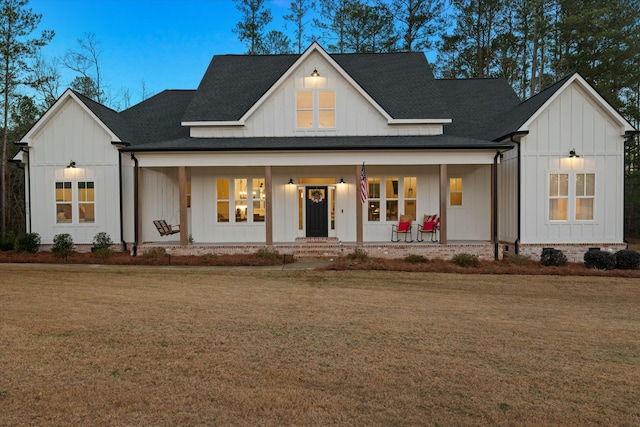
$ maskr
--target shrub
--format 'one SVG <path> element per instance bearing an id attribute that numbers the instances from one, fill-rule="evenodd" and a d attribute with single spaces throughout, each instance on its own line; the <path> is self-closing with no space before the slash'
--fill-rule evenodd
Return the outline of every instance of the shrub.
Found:
<path id="1" fill-rule="evenodd" d="M 162 257 L 166 255 L 166 249 L 162 247 L 155 247 L 148 250 L 143 253 L 143 258 L 158 258 Z"/>
<path id="2" fill-rule="evenodd" d="M 640 253 L 635 251 L 627 250 L 620 250 L 614 254 L 616 268 L 628 270 L 633 269 L 640 269 Z"/>
<path id="3" fill-rule="evenodd" d="M 0 250 L 3 251 L 7 251 L 11 250 L 15 248 L 16 238 L 16 234 L 12 231 L 8 231 L 10 232 L 4 233 L 0 237 Z"/>
<path id="4" fill-rule="evenodd" d="M 39 249 L 41 241 L 41 239 L 38 233 L 28 233 L 20 235 L 16 240 L 15 245 L 16 250 L 20 252 L 36 253 Z"/>
<path id="5" fill-rule="evenodd" d="M 93 248 L 98 249 L 109 249 L 113 243 L 113 242 L 110 236 L 105 232 L 99 232 L 94 236 L 93 241 Z"/>
<path id="6" fill-rule="evenodd" d="M 420 255 L 410 254 L 404 258 L 405 261 L 411 263 L 424 263 L 428 261 L 428 259 L 424 256 Z"/>
<path id="7" fill-rule="evenodd" d="M 545 266 L 565 266 L 567 263 L 567 259 L 561 250 L 559 250 L 552 248 L 544 248 L 542 252 L 540 262 Z"/>
<path id="8" fill-rule="evenodd" d="M 279 259 L 280 255 L 278 251 L 276 250 L 272 250 L 268 248 L 262 248 L 257 251 L 257 256 L 260 258 L 270 260 Z"/>
<path id="9" fill-rule="evenodd" d="M 55 235 L 53 239 L 53 245 L 51 251 L 60 257 L 67 259 L 69 255 L 73 252 L 73 240 L 71 235 L 67 233 L 60 233 L 62 234 Z"/>
<path id="10" fill-rule="evenodd" d="M 615 268 L 615 260 L 613 254 L 606 251 L 598 250 L 590 250 L 584 254 L 584 263 L 586 267 L 593 268 L 601 270 L 609 270 Z"/>
<path id="11" fill-rule="evenodd" d="M 470 254 L 466 253 L 461 253 L 453 256 L 452 260 L 456 265 L 464 267 L 470 266 L 477 267 L 479 264 L 479 259 L 477 255 Z"/>
<path id="12" fill-rule="evenodd" d="M 347 257 L 352 260 L 365 261 L 369 260 L 369 258 L 368 254 L 364 250 L 360 248 L 357 248 Z"/>

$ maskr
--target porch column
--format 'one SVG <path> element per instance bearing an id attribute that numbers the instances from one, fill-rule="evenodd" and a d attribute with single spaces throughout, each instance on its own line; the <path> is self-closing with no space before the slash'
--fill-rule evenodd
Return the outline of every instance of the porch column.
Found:
<path id="1" fill-rule="evenodd" d="M 447 244 L 447 196 L 447 183 L 448 179 L 447 164 L 440 164 L 439 169 L 439 179 L 440 187 L 439 191 L 440 195 L 440 217 L 441 221 L 440 226 L 440 244 Z"/>
<path id="2" fill-rule="evenodd" d="M 273 245 L 273 218 L 272 211 L 273 213 L 272 204 L 273 193 L 272 186 L 272 166 L 265 166 L 265 198 L 266 196 L 265 205 L 265 217 L 266 245 Z"/>
<path id="3" fill-rule="evenodd" d="M 188 243 L 188 232 L 189 228 L 188 219 L 187 194 L 187 166 L 181 166 L 178 168 L 179 200 L 179 213 L 180 235 L 180 245 L 185 247 Z"/>
<path id="4" fill-rule="evenodd" d="M 356 210 L 356 242 L 357 246 L 363 246 L 363 218 L 361 198 L 362 197 L 361 178 L 361 166 L 356 165 L 355 170 L 355 178 L 357 192 L 356 193 L 356 198 L 355 202 Z"/>

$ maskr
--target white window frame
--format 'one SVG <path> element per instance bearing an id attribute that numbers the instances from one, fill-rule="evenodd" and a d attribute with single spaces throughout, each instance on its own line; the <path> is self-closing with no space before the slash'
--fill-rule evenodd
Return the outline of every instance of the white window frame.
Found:
<path id="1" fill-rule="evenodd" d="M 592 223 L 596 221 L 597 189 L 597 174 L 592 171 L 551 171 L 547 173 L 546 190 L 547 201 L 546 218 L 549 223 L 574 224 L 579 224 Z M 567 175 L 567 195 L 551 195 L 551 177 L 554 175 Z M 593 217 L 590 219 L 577 219 L 577 204 L 579 199 L 589 199 L 593 200 Z M 585 176 L 592 175 L 594 180 L 593 189 L 593 195 L 578 195 L 577 182 L 579 174 Z M 566 219 L 551 219 L 551 200 L 558 200 L 565 199 L 567 206 Z M 586 179 L 584 184 L 586 187 Z"/>
<path id="2" fill-rule="evenodd" d="M 295 111 L 295 126 L 296 130 L 304 131 L 305 130 L 332 130 L 337 128 L 337 94 L 335 90 L 323 88 L 302 88 L 295 91 L 294 99 Z M 333 107 L 320 107 L 320 93 L 325 93 L 323 92 L 333 93 L 334 102 Z M 298 106 L 298 94 L 304 92 L 311 93 L 312 108 Z M 300 126 L 298 120 L 298 112 L 306 112 L 310 111 L 312 116 L 312 123 L 310 127 Z M 334 126 L 321 126 L 320 113 L 333 111 L 333 120 Z"/>
<path id="3" fill-rule="evenodd" d="M 76 179 L 62 179 L 54 181 L 54 199 L 55 225 L 64 226 L 74 225 L 72 226 L 84 225 L 93 226 L 96 222 L 97 211 L 96 206 L 96 184 L 95 180 Z M 80 200 L 80 191 L 79 184 L 83 183 L 86 185 L 90 183 L 93 185 L 93 200 L 89 201 L 84 200 Z M 83 221 L 80 215 L 80 209 L 81 205 L 89 205 L 89 204 L 93 205 L 94 217 L 92 221 Z M 64 189 L 65 184 L 68 184 L 71 196 L 71 200 L 58 200 L 57 196 L 58 184 L 62 184 Z M 63 205 L 70 205 L 71 213 L 71 218 L 67 221 L 61 221 L 59 216 L 60 214 L 64 215 L 64 211 L 58 208 Z"/>

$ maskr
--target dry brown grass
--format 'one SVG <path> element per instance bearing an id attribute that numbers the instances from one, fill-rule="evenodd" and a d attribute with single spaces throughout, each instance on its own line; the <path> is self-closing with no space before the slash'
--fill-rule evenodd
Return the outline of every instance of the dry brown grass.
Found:
<path id="1" fill-rule="evenodd" d="M 15 265 L 0 264 L 0 395 L 0 425 L 423 425 L 614 425 L 640 425 L 640 285 L 637 279 L 622 278 L 377 272 L 369 271 L 264 271 L 211 268 Z"/>

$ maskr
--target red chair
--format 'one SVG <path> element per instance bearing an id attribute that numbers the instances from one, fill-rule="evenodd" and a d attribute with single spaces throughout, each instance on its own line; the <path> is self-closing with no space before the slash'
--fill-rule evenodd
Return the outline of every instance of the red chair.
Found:
<path id="1" fill-rule="evenodd" d="M 424 220 L 423 224 L 418 225 L 417 239 L 420 243 L 424 241 L 423 234 L 427 233 L 431 233 L 431 242 L 438 242 L 437 236 L 437 232 L 440 227 L 440 218 L 437 213 L 433 215 L 424 215 Z"/>
<path id="2" fill-rule="evenodd" d="M 400 240 L 399 234 L 404 234 L 404 241 L 408 243 L 414 241 L 412 237 L 412 215 L 401 215 L 399 222 L 400 223 L 392 225 L 392 229 L 391 242 L 399 242 Z M 395 234 L 395 240 L 393 239 Z"/>

